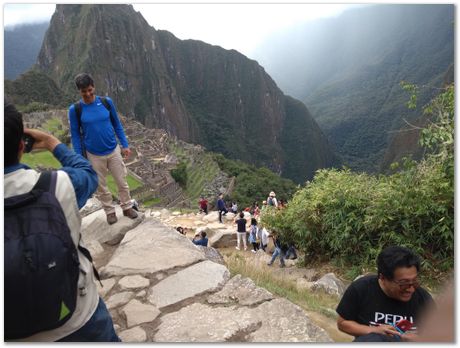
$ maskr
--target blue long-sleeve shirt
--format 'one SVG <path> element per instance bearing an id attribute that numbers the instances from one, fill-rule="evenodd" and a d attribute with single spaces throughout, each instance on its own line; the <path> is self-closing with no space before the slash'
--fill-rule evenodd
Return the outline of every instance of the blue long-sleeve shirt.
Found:
<path id="1" fill-rule="evenodd" d="M 106 109 L 99 96 L 96 96 L 94 103 L 86 104 L 80 99 L 81 108 L 81 127 L 83 135 L 83 140 L 85 149 L 92 154 L 100 156 L 110 154 L 114 150 L 117 145 L 117 141 L 116 137 L 118 137 L 122 147 L 126 149 L 129 145 L 125 135 L 124 130 L 119 118 L 113 101 L 108 97 L 105 97 L 111 108 L 113 117 L 113 123 L 111 119 L 109 110 Z M 74 104 L 72 104 L 69 109 L 68 113 L 70 122 L 71 139 L 74 151 L 79 154 L 82 154 L 82 149 L 80 131 Z"/>
<path id="2" fill-rule="evenodd" d="M 197 240 L 192 240 L 192 242 L 196 245 L 204 246 L 207 247 L 208 243 L 208 238 L 204 237 L 206 238 L 204 238 Z"/>
<path id="3" fill-rule="evenodd" d="M 64 166 L 60 169 L 68 174 L 74 188 L 77 200 L 78 206 L 81 209 L 86 203 L 86 202 L 96 190 L 98 185 L 98 180 L 96 172 L 93 169 L 89 161 L 78 155 L 73 151 L 67 148 L 66 145 L 61 143 L 55 147 L 53 154 L 56 159 Z M 31 169 L 27 165 L 21 163 L 11 166 L 5 167 L 4 172 L 6 174 L 13 172 L 19 169 Z"/>
<path id="4" fill-rule="evenodd" d="M 225 204 L 223 200 L 221 199 L 220 198 L 217 202 L 218 211 L 219 210 L 223 211 L 226 210 Z"/>

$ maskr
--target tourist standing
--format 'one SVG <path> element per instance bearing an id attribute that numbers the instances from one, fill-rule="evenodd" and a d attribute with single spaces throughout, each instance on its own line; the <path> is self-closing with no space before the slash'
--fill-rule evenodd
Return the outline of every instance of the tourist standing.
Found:
<path id="1" fill-rule="evenodd" d="M 252 244 L 253 248 L 252 252 L 255 253 L 256 253 L 259 248 L 259 244 L 257 243 L 258 235 L 258 230 L 257 221 L 255 218 L 251 218 L 251 223 L 249 235 L 249 242 Z"/>
<path id="2" fill-rule="evenodd" d="M 268 198 L 267 199 L 267 205 L 273 207 L 277 208 L 278 207 L 278 203 L 276 197 L 276 195 L 274 191 L 271 191 Z"/>
<path id="3" fill-rule="evenodd" d="M 247 221 L 244 217 L 244 213 L 240 211 L 239 218 L 240 219 L 236 219 L 235 222 L 237 225 L 237 244 L 236 249 L 240 251 L 241 241 L 242 240 L 243 241 L 244 249 L 245 250 L 247 250 L 246 233 L 246 227 Z"/>
<path id="4" fill-rule="evenodd" d="M 200 213 L 203 212 L 204 212 L 206 216 L 208 213 L 208 202 L 202 195 L 200 198 L 199 205 L 200 209 Z"/>
<path id="5" fill-rule="evenodd" d="M 128 172 L 122 157 L 128 158 L 131 153 L 123 128 L 112 100 L 108 97 L 100 97 L 95 94 L 95 82 L 89 74 L 83 73 L 76 76 L 75 83 L 82 97 L 80 101 L 70 106 L 69 111 L 70 129 L 73 148 L 75 152 L 88 158 L 97 174 L 99 183 L 96 196 L 103 206 L 107 219 L 108 224 L 114 224 L 118 221 L 112 199 L 112 195 L 107 186 L 106 177 L 110 171 L 118 188 L 120 204 L 124 215 L 134 220 L 139 214 L 134 210 L 126 178 Z M 121 149 L 117 142 L 117 137 L 121 144 Z"/>

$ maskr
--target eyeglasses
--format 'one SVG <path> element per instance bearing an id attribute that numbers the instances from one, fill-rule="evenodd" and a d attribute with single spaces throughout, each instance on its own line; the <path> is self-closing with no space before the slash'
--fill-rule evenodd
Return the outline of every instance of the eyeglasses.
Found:
<path id="1" fill-rule="evenodd" d="M 401 290 L 406 290 L 410 288 L 411 287 L 417 288 L 421 285 L 420 284 L 418 279 L 413 280 L 415 281 L 410 282 L 403 280 L 399 281 L 393 280 L 390 281 L 398 285 Z"/>

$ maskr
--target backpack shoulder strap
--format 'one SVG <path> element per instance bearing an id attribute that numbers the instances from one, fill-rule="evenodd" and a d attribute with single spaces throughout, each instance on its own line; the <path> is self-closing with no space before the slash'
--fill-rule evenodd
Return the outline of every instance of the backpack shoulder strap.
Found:
<path id="1" fill-rule="evenodd" d="M 100 96 L 100 99 L 102 103 L 108 111 L 111 111 L 111 107 L 105 96 Z"/>
<path id="2" fill-rule="evenodd" d="M 33 190 L 41 190 L 46 192 L 50 192 L 54 194 L 56 185 L 57 176 L 57 172 L 55 171 L 46 171 L 41 173 L 39 178 L 38 180 L 32 189 Z"/>
<path id="3" fill-rule="evenodd" d="M 114 117 L 112 113 L 112 109 L 111 106 L 107 100 L 108 99 L 104 96 L 101 96 L 99 97 L 101 101 L 105 108 L 109 111 L 110 115 L 110 118 L 113 125 L 114 125 Z"/>
<path id="4" fill-rule="evenodd" d="M 76 115 L 78 127 L 79 132 L 82 133 L 81 121 L 82 109 L 81 102 L 79 101 L 73 104 Z"/>

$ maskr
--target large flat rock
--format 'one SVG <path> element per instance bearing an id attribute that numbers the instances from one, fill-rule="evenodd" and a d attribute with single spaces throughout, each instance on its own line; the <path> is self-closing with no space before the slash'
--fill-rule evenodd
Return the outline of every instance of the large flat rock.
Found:
<path id="1" fill-rule="evenodd" d="M 241 342 L 243 337 L 252 331 L 256 330 L 261 324 L 259 320 L 250 316 L 250 310 L 246 308 L 238 310 L 234 307 L 218 307 L 216 308 L 198 303 L 195 303 L 176 312 L 168 314 L 163 316 L 157 332 L 154 337 L 154 341 L 159 342 L 227 342 L 231 341 L 236 342 Z M 246 315 L 242 315 L 244 311 Z"/>
<path id="2" fill-rule="evenodd" d="M 238 274 L 232 278 L 227 282 L 222 290 L 208 297 L 207 302 L 211 304 L 238 304 L 248 306 L 259 304 L 266 301 L 271 300 L 274 298 L 272 294 L 263 288 L 257 287 L 251 279 L 245 278 Z"/>
<path id="3" fill-rule="evenodd" d="M 222 287 L 229 278 L 230 274 L 227 268 L 220 264 L 207 260 L 182 270 L 166 278 L 151 288 L 149 292 L 149 301 L 154 305 L 161 310 L 166 307 L 207 292 L 215 291 Z"/>
<path id="4" fill-rule="evenodd" d="M 274 300 L 265 302 L 252 310 L 251 316 L 255 319 L 261 321 L 262 325 L 258 329 L 247 336 L 247 341 L 252 342 L 333 342 L 325 330 L 313 324 L 307 314 L 298 306 L 284 299 L 280 298 Z"/>
<path id="5" fill-rule="evenodd" d="M 161 312 L 155 307 L 151 305 L 144 304 L 137 300 L 133 299 L 121 310 L 126 319 L 128 328 L 153 321 Z"/>
<path id="6" fill-rule="evenodd" d="M 114 241 L 121 240 L 126 233 L 134 228 L 144 220 L 144 214 L 139 211 L 137 219 L 133 219 L 123 216 L 122 209 L 118 206 L 116 206 L 116 213 L 118 220 L 115 224 L 109 225 L 107 222 L 105 211 L 101 209 L 89 214 L 82 219 L 82 238 L 84 243 L 91 243 L 92 241 L 96 241 L 100 243 L 104 243 Z"/>
<path id="7" fill-rule="evenodd" d="M 188 238 L 178 233 L 174 229 L 167 227 L 157 220 L 149 218 L 134 229 L 127 233 L 109 262 L 101 273 L 106 277 L 125 275 L 134 275 L 138 274 L 143 276 L 169 270 L 176 268 L 182 268 L 198 262 L 205 259 L 204 253 L 197 248 Z"/>
<path id="8" fill-rule="evenodd" d="M 209 246 L 216 248 L 234 247 L 237 245 L 237 241 L 236 226 L 234 229 L 230 228 L 227 227 L 226 229 L 222 230 L 216 230 L 215 232 L 209 240 Z"/>
<path id="9" fill-rule="evenodd" d="M 304 311 L 299 307 L 283 299 L 276 299 L 264 303 L 254 308 L 242 306 L 213 307 L 197 303 L 185 307 L 178 311 L 163 316 L 157 332 L 153 341 L 162 342 L 277 342 L 281 343 L 288 342 L 333 342 L 327 333 L 322 329 L 313 324 Z"/>

